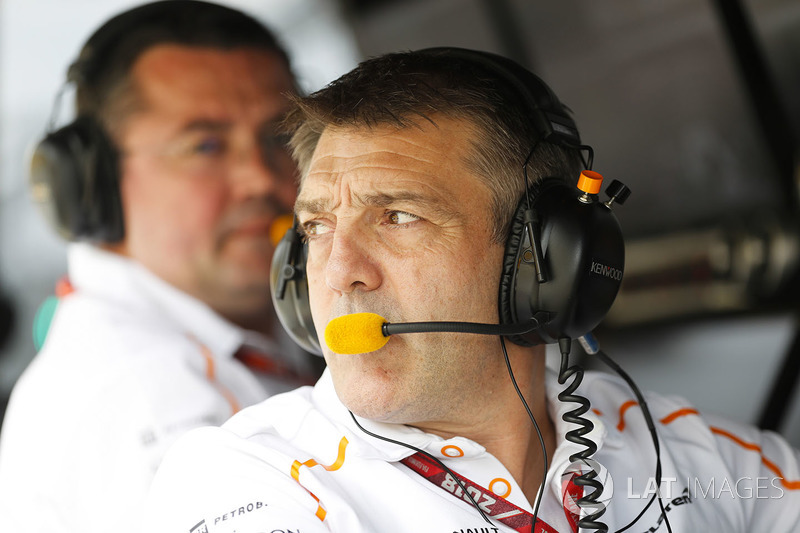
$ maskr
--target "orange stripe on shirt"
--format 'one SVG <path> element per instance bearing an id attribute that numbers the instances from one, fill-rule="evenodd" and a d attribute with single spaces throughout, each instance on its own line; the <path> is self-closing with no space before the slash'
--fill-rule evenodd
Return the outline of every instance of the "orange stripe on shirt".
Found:
<path id="1" fill-rule="evenodd" d="M 779 467 L 772 461 L 764 456 L 762 449 L 758 444 L 745 441 L 736 435 L 728 431 L 718 427 L 710 426 L 710 431 L 715 434 L 725 437 L 732 441 L 739 446 L 747 450 L 759 453 L 762 463 L 781 480 L 783 487 L 789 490 L 800 490 L 800 480 L 787 480 Z M 671 423 L 677 419 L 689 415 L 700 415 L 699 410 L 692 408 L 683 408 L 669 414 L 660 420 L 662 424 L 666 425 Z"/>
<path id="2" fill-rule="evenodd" d="M 758 452 L 761 458 L 762 463 L 780 479 L 783 487 L 789 490 L 800 490 L 800 480 L 787 480 L 779 467 L 773 462 L 764 456 L 762 449 L 759 445 L 742 440 L 741 438 L 723 429 L 711 426 L 710 428 L 713 433 L 723 436 L 731 440 L 738 445 L 748 450 Z"/>
<path id="3" fill-rule="evenodd" d="M 237 413 L 241 408 L 241 407 L 233 393 L 223 385 L 216 380 L 214 359 L 209 349 L 203 344 L 195 340 L 199 346 L 206 363 L 206 377 L 226 400 L 230 406 L 233 414 Z"/>
<path id="4" fill-rule="evenodd" d="M 290 470 L 290 475 L 296 482 L 302 486 L 299 479 L 300 472 L 300 468 L 304 466 L 311 468 L 315 466 L 320 466 L 328 471 L 334 471 L 340 469 L 345 460 L 345 453 L 348 442 L 345 436 L 340 441 L 336 460 L 330 465 L 322 465 L 312 458 L 302 463 L 296 460 L 292 463 Z M 303 487 L 318 503 L 316 514 L 320 521 L 324 521 L 327 513 L 322 506 L 318 497 L 307 488 Z"/>
<path id="5" fill-rule="evenodd" d="M 684 408 L 673 412 L 662 418 L 660 422 L 665 425 L 669 424 L 675 420 L 681 417 L 689 415 L 700 415 L 699 411 L 693 408 Z"/>
<path id="6" fill-rule="evenodd" d="M 621 432 L 625 429 L 625 423 L 624 416 L 626 412 L 629 408 L 639 404 L 634 400 L 629 400 L 624 403 L 620 406 L 619 413 L 619 422 L 617 426 L 617 430 Z"/>
<path id="7" fill-rule="evenodd" d="M 56 282 L 55 289 L 55 295 L 59 298 L 63 298 L 75 292 L 74 287 L 67 276 L 63 276 Z"/>

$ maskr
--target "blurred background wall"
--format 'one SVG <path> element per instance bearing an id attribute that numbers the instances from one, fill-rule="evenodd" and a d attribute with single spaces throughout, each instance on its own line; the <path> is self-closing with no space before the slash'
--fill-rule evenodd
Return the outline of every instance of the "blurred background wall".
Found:
<path id="1" fill-rule="evenodd" d="M 796 345 L 798 301 L 798 240 L 797 141 L 800 124 L 800 4 L 794 0 L 562 0 L 555 2 L 520 0 L 240 0 L 221 2 L 243 8 L 270 24 L 286 42 L 305 90 L 315 90 L 351 68 L 360 59 L 383 52 L 446 45 L 481 49 L 508 55 L 540 74 L 573 111 L 584 139 L 595 148 L 595 170 L 626 183 L 633 191 L 630 201 L 616 209 L 628 242 L 628 265 L 622 291 L 607 320 L 597 333 L 603 347 L 645 388 L 683 396 L 704 410 L 779 429 L 796 445 L 800 445 L 800 402 L 790 385 L 800 365 L 800 348 Z M 111 14 L 136 3 L 122 0 L 0 0 L 0 290 L 15 312 L 9 338 L 0 349 L 0 397 L 6 394 L 34 354 L 29 328 L 35 311 L 64 270 L 64 246 L 31 207 L 25 180 L 25 151 L 42 133 L 67 66 L 91 31 Z M 64 105 L 63 115 L 68 119 L 72 106 Z"/>

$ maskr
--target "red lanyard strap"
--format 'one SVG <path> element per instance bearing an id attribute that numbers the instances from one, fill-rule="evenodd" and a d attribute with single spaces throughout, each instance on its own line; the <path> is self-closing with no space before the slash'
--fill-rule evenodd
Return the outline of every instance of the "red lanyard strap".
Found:
<path id="1" fill-rule="evenodd" d="M 535 532 L 533 528 L 533 514 L 517 506 L 500 496 L 457 473 L 453 472 L 476 502 L 481 509 L 489 516 L 521 533 L 558 533 L 555 529 L 541 519 L 537 518 Z M 417 453 L 401 460 L 402 463 L 427 480 L 458 498 L 471 503 L 469 497 L 450 474 L 423 454 Z M 573 525 L 573 531 L 577 531 L 576 520 L 567 513 L 567 517 Z"/>
<path id="2" fill-rule="evenodd" d="M 260 373 L 293 380 L 302 385 L 313 385 L 316 381 L 316 377 L 312 375 L 306 375 L 299 373 L 283 362 L 267 353 L 248 346 L 243 345 L 234 353 L 234 357 L 244 364 L 250 370 L 255 373 Z"/>

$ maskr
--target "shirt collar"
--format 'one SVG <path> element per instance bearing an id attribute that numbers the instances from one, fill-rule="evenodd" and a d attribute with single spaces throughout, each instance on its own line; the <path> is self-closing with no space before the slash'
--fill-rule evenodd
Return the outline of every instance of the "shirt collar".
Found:
<path id="1" fill-rule="evenodd" d="M 486 452 L 481 445 L 463 437 L 445 439 L 408 425 L 378 422 L 350 414 L 349 410 L 340 401 L 335 391 L 329 367 L 326 369 L 315 387 L 313 393 L 313 400 L 317 408 L 330 418 L 346 426 L 350 431 L 359 436 L 359 454 L 365 457 L 382 459 L 390 461 L 397 461 L 414 454 L 415 450 L 405 446 L 367 435 L 358 425 L 370 432 L 381 437 L 404 443 L 420 449 L 440 458 L 444 457 L 441 450 L 449 445 L 456 446 L 464 452 L 464 457 L 480 456 Z M 358 423 L 353 420 L 354 416 Z"/>
<path id="2" fill-rule="evenodd" d="M 373 457 L 391 461 L 398 461 L 416 452 L 407 447 L 368 436 L 356 425 L 348 410 L 341 402 L 336 394 L 330 372 L 327 368 L 313 391 L 313 400 L 318 409 L 330 418 L 344 425 L 354 433 L 364 438 L 359 440 L 359 454 L 366 457 Z M 575 408 L 577 404 L 561 402 L 557 397 L 566 385 L 559 385 L 556 372 L 547 368 L 545 381 L 548 410 L 555 429 L 557 446 L 549 462 L 547 483 L 559 499 L 561 495 L 561 478 L 571 463 L 568 458 L 573 454 L 582 451 L 585 447 L 565 439 L 566 433 L 576 427 L 572 424 L 565 422 L 562 417 L 564 413 Z M 377 422 L 355 416 L 358 423 L 365 429 L 375 434 L 419 448 L 440 458 L 444 457 L 441 450 L 448 446 L 456 446 L 464 452 L 463 458 L 478 457 L 486 453 L 485 448 L 472 440 L 462 437 L 445 439 L 406 425 Z M 606 427 L 597 415 L 590 410 L 582 416 L 593 423 L 594 428 L 585 437 L 593 441 L 600 448 L 605 440 L 607 432 Z"/>
<path id="3" fill-rule="evenodd" d="M 231 357 L 245 339 L 245 331 L 220 316 L 204 303 L 172 286 L 135 261 L 120 255 L 105 251 L 87 243 L 70 243 L 67 254 L 70 281 L 77 292 L 118 303 L 121 307 L 131 309 L 162 325 L 165 320 L 172 328 L 181 330 L 208 348 L 214 355 Z M 258 335 L 248 331 L 247 336 Z"/>

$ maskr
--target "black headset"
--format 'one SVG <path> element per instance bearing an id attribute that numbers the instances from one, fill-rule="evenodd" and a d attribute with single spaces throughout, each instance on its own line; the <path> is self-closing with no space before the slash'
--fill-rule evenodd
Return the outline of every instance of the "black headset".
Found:
<path id="1" fill-rule="evenodd" d="M 610 207 L 612 202 L 623 203 L 629 194 L 628 188 L 616 181 L 606 191 L 612 198 L 602 203 L 594 191 L 585 192 L 572 185 L 578 178 L 549 177 L 527 188 L 512 219 L 506 245 L 498 297 L 500 324 L 517 324 L 537 321 L 540 325 L 530 333 L 508 337 L 512 342 L 525 346 L 556 342 L 562 338 L 578 338 L 590 332 L 601 322 L 612 305 L 620 286 L 624 267 L 624 243 L 620 226 Z M 471 63 L 511 89 L 522 101 L 528 117 L 538 134 L 538 143 L 549 143 L 576 150 L 591 149 L 582 145 L 575 123 L 552 91 L 541 79 L 509 59 L 490 53 L 457 48 L 430 48 L 419 52 Z M 271 272 L 272 299 L 280 321 L 295 341 L 307 350 L 322 353 L 311 316 L 305 267 L 307 255 L 295 222 L 279 244 L 273 257 Z M 527 184 L 526 167 L 522 169 Z"/>

